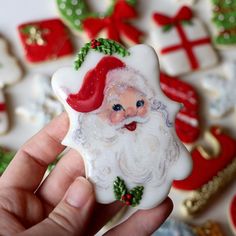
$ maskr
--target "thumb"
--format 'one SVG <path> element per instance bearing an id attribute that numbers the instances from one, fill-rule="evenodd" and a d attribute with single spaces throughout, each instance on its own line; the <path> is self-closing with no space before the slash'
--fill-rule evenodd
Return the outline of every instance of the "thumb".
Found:
<path id="1" fill-rule="evenodd" d="M 91 183 L 83 177 L 79 177 L 70 186 L 61 202 L 60 202 L 45 220 L 33 227 L 23 233 L 23 235 L 45 235 L 43 236 L 52 235 L 84 235 L 85 230 L 90 218 L 91 217 L 95 201 L 95 197 Z"/>

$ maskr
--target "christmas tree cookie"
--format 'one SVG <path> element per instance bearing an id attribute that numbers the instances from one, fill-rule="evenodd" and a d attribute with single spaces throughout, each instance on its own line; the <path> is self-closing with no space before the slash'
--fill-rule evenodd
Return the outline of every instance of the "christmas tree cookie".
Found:
<path id="1" fill-rule="evenodd" d="M 218 58 L 212 46 L 210 37 L 203 24 L 198 18 L 194 16 L 192 11 L 188 6 L 183 6 L 173 15 L 167 12 L 154 12 L 152 17 L 153 19 L 153 29 L 151 35 L 152 41 L 155 46 L 160 57 L 160 61 L 166 73 L 172 76 L 176 76 L 199 70 L 208 68 L 214 66 L 218 62 Z"/>
<path id="2" fill-rule="evenodd" d="M 215 38 L 215 44 L 220 47 L 230 46 L 234 46 L 236 43 L 236 0 L 211 0 L 213 5 L 213 15 L 212 20 L 216 28 L 217 32 Z"/>
<path id="3" fill-rule="evenodd" d="M 67 29 L 63 23 L 58 19 L 51 19 L 47 20 L 37 21 L 21 24 L 18 28 L 19 35 L 25 52 L 25 56 L 28 62 L 34 63 L 43 62 L 50 60 L 55 60 L 62 57 L 72 55 L 74 51 Z"/>
<path id="4" fill-rule="evenodd" d="M 107 38 L 118 41 L 123 43 L 134 44 L 140 43 L 141 38 L 143 34 L 139 29 L 132 25 L 131 21 L 137 18 L 137 13 L 135 9 L 136 0 L 110 0 L 110 5 L 105 13 L 99 13 L 91 12 L 88 7 L 85 0 L 56 0 L 56 1 L 61 17 L 65 22 L 74 32 L 79 33 L 83 33 L 86 37 L 90 39 L 96 38 L 102 35 Z"/>
<path id="5" fill-rule="evenodd" d="M 159 82 L 159 68 L 158 59 L 154 49 L 146 45 L 139 45 L 126 49 L 115 41 L 101 38 L 85 44 L 78 54 L 73 67 L 62 68 L 55 73 L 52 79 L 53 89 L 68 113 L 70 121 L 70 126 L 63 144 L 79 151 L 83 156 L 86 168 L 86 176 L 94 185 L 97 201 L 106 204 L 119 200 L 125 204 L 140 209 L 147 209 L 155 207 L 163 201 L 167 196 L 174 179 L 183 179 L 188 176 L 191 170 L 191 159 L 188 152 L 178 139 L 173 125 L 176 114 L 180 108 L 179 104 L 168 99 L 161 90 Z"/>

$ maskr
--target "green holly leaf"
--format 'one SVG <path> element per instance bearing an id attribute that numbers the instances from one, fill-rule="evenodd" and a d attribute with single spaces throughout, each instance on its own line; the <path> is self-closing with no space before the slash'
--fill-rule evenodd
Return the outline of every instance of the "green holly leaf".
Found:
<path id="1" fill-rule="evenodd" d="M 124 196 L 128 191 L 126 186 L 124 182 L 125 181 L 120 178 L 118 176 L 114 182 L 113 186 L 113 190 L 115 195 L 115 199 L 118 200 L 122 201 L 120 200 L 122 200 L 122 196 Z"/>
<path id="2" fill-rule="evenodd" d="M 171 30 L 173 26 L 174 25 L 169 24 L 162 27 L 163 32 L 167 32 Z"/>
<path id="3" fill-rule="evenodd" d="M 7 151 L 2 148 L 0 148 L 0 174 L 2 174 L 5 170 L 13 158 L 15 154 L 15 152 L 9 151 Z"/>
<path id="4" fill-rule="evenodd" d="M 134 207 L 140 204 L 141 199 L 142 199 L 144 187 L 142 186 L 138 186 L 129 191 L 129 193 L 133 196 L 132 201 L 132 206 Z"/>
<path id="5" fill-rule="evenodd" d="M 137 4 L 137 0 L 126 0 L 126 1 L 129 5 L 133 6 Z"/>

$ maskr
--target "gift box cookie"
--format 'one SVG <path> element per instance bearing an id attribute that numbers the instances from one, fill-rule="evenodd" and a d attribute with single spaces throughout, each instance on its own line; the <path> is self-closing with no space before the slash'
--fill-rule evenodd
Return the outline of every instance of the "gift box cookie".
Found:
<path id="1" fill-rule="evenodd" d="M 214 66 L 218 62 L 218 58 L 212 46 L 210 37 L 200 20 L 193 16 L 192 10 L 184 5 L 176 14 L 172 15 L 167 13 L 157 12 L 153 12 L 153 30 L 151 34 L 153 43 L 155 46 L 159 56 L 160 56 L 160 60 L 166 73 L 173 76 L 184 74 L 194 71 L 208 68 Z"/>
<path id="2" fill-rule="evenodd" d="M 23 46 L 25 51 L 25 56 L 28 62 L 34 63 L 43 62 L 50 60 L 55 60 L 61 57 L 68 56 L 72 55 L 74 50 L 67 30 L 63 23 L 58 19 L 48 19 L 50 20 L 45 20 L 29 22 L 20 25 L 18 28 L 19 35 Z"/>

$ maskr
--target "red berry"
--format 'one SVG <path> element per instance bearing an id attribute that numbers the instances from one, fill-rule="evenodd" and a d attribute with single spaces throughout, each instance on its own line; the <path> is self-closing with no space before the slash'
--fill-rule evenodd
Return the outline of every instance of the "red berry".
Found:
<path id="1" fill-rule="evenodd" d="M 133 198 L 132 194 L 126 194 L 127 199 L 130 200 Z"/>
<path id="2" fill-rule="evenodd" d="M 96 41 L 96 46 L 100 46 L 102 44 L 100 42 Z"/>
<path id="3" fill-rule="evenodd" d="M 130 201 L 126 201 L 125 204 L 129 206 L 130 204 L 131 206 L 131 202 Z"/>
<path id="4" fill-rule="evenodd" d="M 123 202 L 124 201 L 128 200 L 126 199 L 126 195 L 123 195 L 122 198 Z"/>

